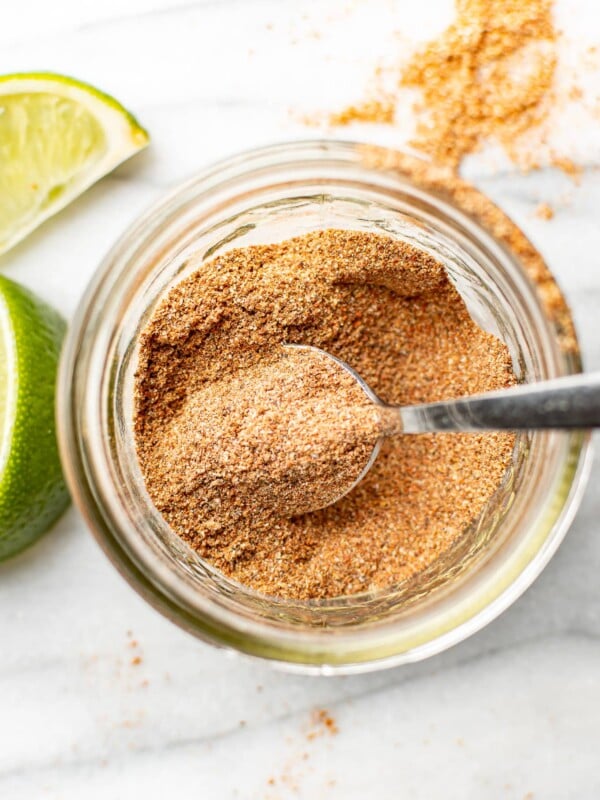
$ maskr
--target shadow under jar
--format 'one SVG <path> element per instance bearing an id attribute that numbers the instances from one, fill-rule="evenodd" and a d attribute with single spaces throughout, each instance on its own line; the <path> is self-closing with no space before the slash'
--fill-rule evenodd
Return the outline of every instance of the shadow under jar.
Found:
<path id="1" fill-rule="evenodd" d="M 518 434 L 511 464 L 502 483 L 481 514 L 441 558 L 412 580 L 374 592 L 320 601 L 293 601 L 263 596 L 221 575 L 171 531 L 149 499 L 136 458 L 132 427 L 134 378 L 139 334 L 161 297 L 188 273 L 185 263 L 191 253 L 202 253 L 205 260 L 234 247 L 275 242 L 315 230 L 337 228 L 388 234 L 427 251 L 443 263 L 477 323 L 507 343 L 518 380 L 528 382 L 580 371 L 579 354 L 561 350 L 557 332 L 522 265 L 469 216 L 401 175 L 366 165 L 360 144 L 318 141 L 278 145 L 245 153 L 223 162 L 178 188 L 130 229 L 104 260 L 83 298 L 64 348 L 59 380 L 58 423 L 63 465 L 75 501 L 109 558 L 141 595 L 171 620 L 202 639 L 308 673 L 350 673 L 376 669 L 426 658 L 456 643 L 487 624 L 519 596 L 544 567 L 562 539 L 575 512 L 586 478 L 588 435 L 579 431 Z"/>

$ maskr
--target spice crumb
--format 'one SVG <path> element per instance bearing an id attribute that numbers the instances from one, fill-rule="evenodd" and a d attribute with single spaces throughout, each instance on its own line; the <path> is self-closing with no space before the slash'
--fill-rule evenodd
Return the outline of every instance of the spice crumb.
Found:
<path id="1" fill-rule="evenodd" d="M 131 659 L 131 665 L 136 666 L 142 663 L 142 659 L 140 656 L 136 656 Z"/>
<path id="2" fill-rule="evenodd" d="M 324 709 L 315 709 L 312 714 L 311 719 L 313 729 L 308 732 L 307 737 L 308 740 L 312 740 L 326 733 L 332 736 L 337 735 L 339 731 L 337 724 L 335 720 L 328 710 Z"/>
<path id="3" fill-rule="evenodd" d="M 359 103 L 353 104 L 338 112 L 329 114 L 328 119 L 330 125 L 345 126 L 358 122 L 377 124 L 393 124 L 395 117 L 395 104 L 390 100 L 377 99 L 373 98 Z"/>
<path id="4" fill-rule="evenodd" d="M 571 159 L 553 154 L 551 158 L 551 165 L 560 170 L 573 180 L 576 184 L 580 182 L 583 171 L 582 167 L 576 163 Z"/>
<path id="5" fill-rule="evenodd" d="M 541 203 L 536 207 L 535 214 L 538 218 L 545 220 L 550 220 L 554 217 L 555 213 L 553 208 L 549 204 L 544 202 L 545 203 Z"/>

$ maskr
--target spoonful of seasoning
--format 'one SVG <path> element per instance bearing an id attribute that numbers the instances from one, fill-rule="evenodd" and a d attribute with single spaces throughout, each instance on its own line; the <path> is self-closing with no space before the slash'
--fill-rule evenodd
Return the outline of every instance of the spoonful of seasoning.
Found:
<path id="1" fill-rule="evenodd" d="M 355 395 L 353 406 L 344 406 L 342 398 L 330 397 L 320 418 L 310 420 L 310 425 L 295 442 L 304 442 L 306 461 L 304 471 L 307 507 L 303 511 L 315 510 L 317 501 L 323 507 L 339 500 L 361 481 L 375 461 L 384 438 L 401 434 L 418 434 L 436 432 L 461 432 L 587 428 L 600 426 L 600 373 L 581 374 L 516 386 L 508 389 L 438 402 L 408 406 L 389 405 L 380 400 L 364 380 L 345 362 L 319 348 L 305 345 L 285 345 L 285 349 L 298 374 L 324 370 L 327 362 L 334 368 L 335 382 L 347 387 L 347 379 L 352 379 L 362 392 L 365 401 L 361 404 Z M 324 474 L 328 476 L 327 487 L 320 490 L 311 481 L 319 482 Z M 298 443 L 288 453 L 298 449 Z"/>
<path id="2" fill-rule="evenodd" d="M 189 404 L 170 428 L 171 454 L 164 454 L 168 462 L 183 450 L 179 444 L 194 440 L 194 448 L 186 447 L 186 484 L 181 490 L 200 493 L 204 507 L 210 511 L 211 532 L 216 536 L 223 526 L 262 520 L 270 525 L 285 517 L 292 517 L 325 508 L 349 493 L 365 476 L 378 456 L 382 442 L 387 436 L 433 432 L 600 427 L 600 374 L 577 375 L 448 401 L 402 407 L 385 404 L 347 363 L 316 347 L 292 344 L 283 346 L 243 371 L 213 382 L 202 395 L 202 405 Z M 177 465 L 168 463 L 167 470 L 177 469 Z"/>

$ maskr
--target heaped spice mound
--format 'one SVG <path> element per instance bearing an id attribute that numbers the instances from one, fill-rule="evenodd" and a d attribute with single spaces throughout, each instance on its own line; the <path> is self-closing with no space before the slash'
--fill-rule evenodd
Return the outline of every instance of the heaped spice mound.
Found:
<path id="1" fill-rule="evenodd" d="M 329 229 L 276 244 L 235 249 L 204 264 L 170 291 L 153 315 L 142 335 L 136 383 L 135 431 L 138 456 L 150 497 L 174 532 L 227 575 L 265 594 L 301 599 L 333 597 L 389 586 L 420 572 L 444 553 L 483 509 L 500 484 L 511 457 L 514 439 L 510 433 L 401 436 L 385 442 L 378 460 L 365 479 L 346 497 L 326 509 L 288 516 L 272 498 L 261 507 L 251 495 L 269 484 L 269 463 L 264 462 L 264 481 L 248 457 L 247 442 L 261 430 L 278 448 L 282 428 L 259 419 L 280 407 L 290 392 L 278 391 L 277 373 L 269 373 L 283 342 L 316 345 L 351 364 L 384 401 L 404 404 L 432 401 L 506 387 L 514 382 L 507 347 L 475 324 L 440 264 L 428 254 L 386 236 Z M 284 377 L 310 408 L 355 405 L 359 400 L 355 387 L 337 384 L 334 375 L 298 384 L 293 374 Z"/>

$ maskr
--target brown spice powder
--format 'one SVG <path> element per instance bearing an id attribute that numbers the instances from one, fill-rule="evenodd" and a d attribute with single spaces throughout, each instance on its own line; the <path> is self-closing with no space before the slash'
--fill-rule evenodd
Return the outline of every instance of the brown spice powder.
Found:
<path id="1" fill-rule="evenodd" d="M 364 165 L 371 169 L 389 170 L 404 176 L 417 186 L 435 194 L 457 207 L 484 228 L 518 260 L 537 290 L 548 317 L 555 325 L 562 349 L 567 352 L 576 354 L 579 350 L 573 321 L 564 297 L 542 256 L 523 232 L 501 209 L 471 184 L 459 177 L 451 168 L 437 165 L 399 151 L 372 145 L 364 145 L 361 150 Z"/>
<path id="2" fill-rule="evenodd" d="M 315 345 L 349 362 L 385 402 L 419 403 L 506 387 L 514 382 L 507 347 L 475 324 L 440 264 L 426 253 L 382 235 L 328 229 L 276 244 L 234 249 L 204 264 L 198 258 L 197 270 L 172 289 L 157 308 L 142 335 L 136 385 L 135 433 L 139 460 L 151 498 L 173 530 L 226 575 L 267 594 L 299 599 L 332 597 L 390 586 L 414 575 L 435 561 L 479 514 L 498 487 L 511 457 L 514 439 L 511 434 L 442 434 L 399 437 L 386 441 L 379 458 L 365 479 L 346 497 L 326 509 L 294 516 L 272 516 L 264 525 L 255 510 L 247 517 L 237 505 L 218 508 L 219 492 L 208 493 L 216 507 L 207 514 L 207 482 L 215 469 L 216 448 L 197 452 L 204 405 L 216 393 L 238 403 L 249 394 L 227 393 L 244 374 L 265 366 L 284 342 Z M 308 400 L 327 396 L 312 390 Z M 236 524 L 225 524 L 230 510 Z"/>
<path id="3" fill-rule="evenodd" d="M 154 502 L 160 510 L 168 508 L 181 492 L 194 497 L 195 516 L 202 518 L 204 529 L 216 535 L 240 526 L 257 528 L 269 525 L 274 518 L 302 514 L 330 505 L 357 480 L 370 457 L 381 430 L 377 406 L 371 403 L 353 377 L 327 356 L 296 348 L 275 347 L 259 363 L 209 383 L 189 397 L 179 413 L 165 429 L 155 451 L 156 465 L 153 470 Z M 195 525 L 189 534 L 195 536 Z"/>

